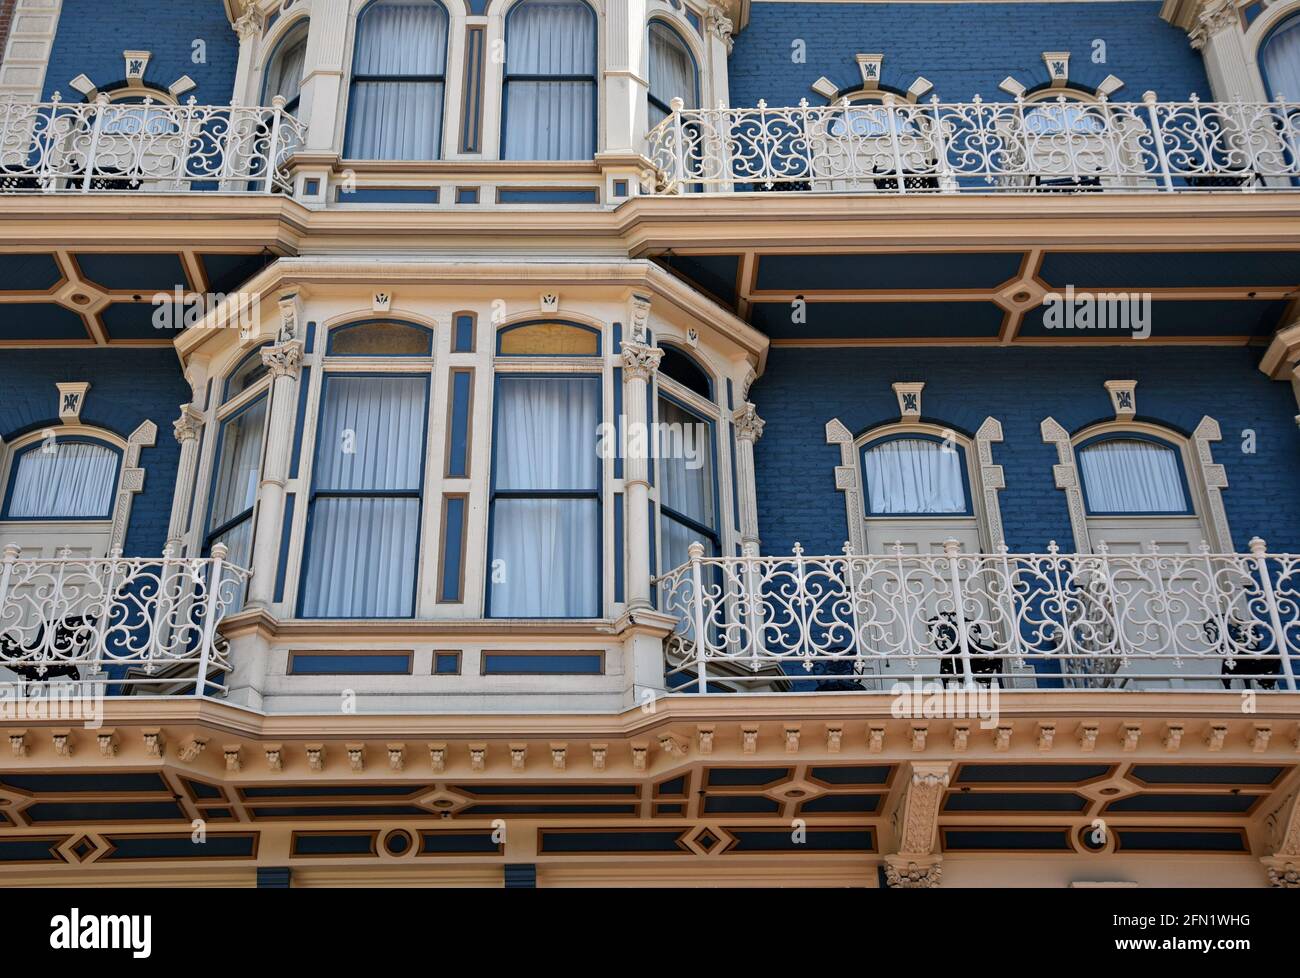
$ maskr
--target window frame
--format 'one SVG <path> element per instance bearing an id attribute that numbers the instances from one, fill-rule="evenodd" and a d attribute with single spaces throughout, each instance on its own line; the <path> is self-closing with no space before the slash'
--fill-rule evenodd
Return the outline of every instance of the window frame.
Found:
<path id="1" fill-rule="evenodd" d="M 254 499 L 249 507 L 215 527 L 211 525 L 218 481 L 221 475 L 220 465 L 228 424 L 265 399 L 267 410 L 263 423 L 258 458 L 259 485 L 265 462 L 265 452 L 271 419 L 269 374 L 227 402 L 218 406 L 215 419 L 216 431 L 202 533 L 199 542 L 201 556 L 210 555 L 214 540 L 225 535 L 246 521 L 255 520 L 259 494 L 254 492 Z M 250 559 L 255 541 L 255 521 L 250 536 Z"/>
<path id="2" fill-rule="evenodd" d="M 304 47 L 307 43 L 310 26 L 310 16 L 304 13 L 290 23 L 287 27 L 283 28 L 270 53 L 263 63 L 260 90 L 260 105 L 269 106 L 271 100 L 268 96 L 272 70 L 283 56 L 288 46 L 298 40 L 300 34 Z M 291 100 L 286 101 L 283 111 L 293 114 L 297 112 L 301 101 L 301 85 L 305 79 L 305 75 L 299 79 L 299 93 Z"/>
<path id="3" fill-rule="evenodd" d="M 698 108 L 701 102 L 701 74 L 699 60 L 682 32 L 666 17 L 656 15 L 648 18 L 646 32 L 646 46 L 647 58 L 646 71 L 647 101 L 649 105 L 659 109 L 667 116 L 671 116 L 672 112 L 671 106 L 664 103 L 656 97 L 651 87 L 650 70 L 649 71 L 652 28 L 657 24 L 672 33 L 686 52 L 691 61 L 694 93 L 693 104 L 686 106 L 687 109 Z"/>
<path id="4" fill-rule="evenodd" d="M 959 520 L 982 519 L 975 508 L 969 460 L 965 446 L 955 432 L 951 442 L 958 455 L 965 506 L 963 512 L 933 512 L 887 513 L 881 514 L 872 512 L 870 501 L 870 488 L 865 465 L 865 458 L 868 451 L 890 441 L 905 440 L 934 442 L 941 446 L 950 439 L 925 431 L 895 431 L 868 439 L 856 446 L 857 466 L 862 488 L 862 518 L 870 520 L 937 520 L 948 519 Z"/>
<path id="5" fill-rule="evenodd" d="M 511 21 L 515 14 L 533 0 L 516 0 L 505 13 L 503 18 L 502 37 L 504 50 L 499 91 L 501 117 L 498 159 L 502 161 L 521 162 L 589 162 L 600 150 L 599 140 L 600 124 L 600 81 L 601 71 L 600 48 L 601 19 L 594 7 L 586 0 L 568 0 L 571 4 L 583 6 L 592 22 L 592 73 L 588 75 L 519 74 L 511 73 L 509 53 Z M 514 82 L 589 82 L 591 86 L 592 124 L 590 135 L 591 155 L 573 160 L 553 160 L 549 158 L 538 160 L 516 159 L 507 155 L 509 124 L 509 83 Z"/>
<path id="6" fill-rule="evenodd" d="M 373 162 L 387 163 L 398 162 L 438 162 L 444 159 L 443 145 L 446 129 L 448 63 L 452 53 L 452 15 L 444 0 L 432 0 L 426 5 L 441 7 L 446 25 L 443 62 L 440 75 L 382 75 L 362 74 L 356 71 L 364 20 L 369 11 L 387 0 L 368 0 L 352 19 L 352 50 L 347 83 L 347 107 L 344 116 L 342 159 L 366 163 Z M 442 102 L 439 118 L 438 132 L 433 141 L 435 155 L 432 160 L 414 161 L 375 159 L 350 155 L 353 148 L 353 125 L 356 102 L 355 95 L 357 83 L 385 81 L 404 83 L 440 83 L 442 87 Z"/>
<path id="7" fill-rule="evenodd" d="M 13 523 L 103 523 L 112 522 L 122 476 L 124 453 L 123 449 L 104 438 L 81 432 L 61 436 L 58 428 L 43 428 L 35 431 L 29 441 L 21 441 L 7 453 L 3 500 L 0 509 L 0 522 Z M 107 514 L 88 516 L 11 516 L 11 507 L 21 459 L 29 453 L 40 450 L 48 436 L 47 432 L 52 433 L 56 444 L 91 444 L 110 449 L 116 457 Z"/>
<path id="8" fill-rule="evenodd" d="M 1086 517 L 1109 518 L 1199 518 L 1183 455 L 1182 446 L 1172 441 L 1147 432 L 1135 430 L 1114 430 L 1091 435 L 1076 443 L 1073 447 L 1081 493 Z M 1107 441 L 1140 441 L 1152 443 L 1172 452 L 1176 462 L 1178 474 L 1186 508 L 1181 511 L 1100 511 L 1093 508 L 1082 461 L 1083 455 L 1088 448 Z"/>
<path id="9" fill-rule="evenodd" d="M 606 514 L 605 495 L 606 486 L 605 459 L 599 459 L 595 489 L 569 490 L 499 490 L 497 456 L 500 417 L 499 402 L 500 380 L 517 376 L 533 379 L 566 379 L 585 378 L 595 383 L 598 394 L 598 429 L 592 433 L 592 451 L 596 452 L 600 436 L 599 426 L 605 421 L 605 404 L 608 373 L 603 357 L 575 357 L 528 355 L 518 359 L 532 360 L 543 365 L 541 369 L 500 368 L 493 370 L 490 469 L 487 496 L 487 520 L 483 618 L 498 620 L 559 621 L 599 621 L 606 618 L 605 559 L 606 544 L 605 523 Z M 494 616 L 492 610 L 492 567 L 497 524 L 496 503 L 498 498 L 569 499 L 593 499 L 596 503 L 596 549 L 594 566 L 596 573 L 596 615 L 573 619 L 568 616 L 533 616 L 525 618 Z M 550 369 L 549 361 L 566 361 L 587 360 L 579 370 Z M 525 324 L 518 323 L 498 329 L 498 335 L 512 327 Z"/>
<path id="10" fill-rule="evenodd" d="M 657 575 L 663 575 L 680 565 L 665 566 L 662 524 L 665 517 L 680 526 L 696 532 L 705 540 L 713 542 L 713 552 L 705 556 L 725 556 L 723 549 L 724 534 L 720 471 L 722 447 L 719 437 L 720 412 L 712 398 L 706 401 L 714 410 L 712 414 L 702 410 L 700 405 L 691 402 L 706 400 L 679 382 L 656 371 L 656 382 L 654 394 L 654 414 L 656 440 L 660 429 L 656 426 L 660 421 L 660 400 L 665 399 L 707 425 L 711 459 L 711 490 L 714 527 L 710 528 L 664 503 L 662 481 L 655 478 L 654 495 L 656 518 L 655 564 L 658 565 Z M 657 439 L 653 448 L 655 461 L 661 462 Z M 656 466 L 658 476 L 662 471 L 662 464 Z M 712 386 L 713 377 L 706 371 Z"/>

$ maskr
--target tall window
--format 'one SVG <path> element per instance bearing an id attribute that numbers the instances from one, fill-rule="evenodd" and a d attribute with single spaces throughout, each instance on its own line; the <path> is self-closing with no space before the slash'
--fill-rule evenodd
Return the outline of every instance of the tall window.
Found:
<path id="1" fill-rule="evenodd" d="M 930 437 L 899 437 L 867 444 L 862 451 L 867 516 L 932 515 L 968 515 L 970 511 L 964 473 L 964 460 L 961 448 Z"/>
<path id="2" fill-rule="evenodd" d="M 1260 56 L 1260 67 L 1271 98 L 1275 99 L 1284 96 L 1291 102 L 1300 100 L 1300 16 L 1294 16 L 1271 32 L 1262 45 Z"/>
<path id="3" fill-rule="evenodd" d="M 678 33 L 662 21 L 652 20 L 649 29 L 649 106 L 648 123 L 652 129 L 671 113 L 671 100 L 679 97 L 687 108 L 697 108 L 698 101 L 696 64 L 689 49 Z"/>
<path id="4" fill-rule="evenodd" d="M 597 449 L 601 396 L 600 377 L 506 374 L 497 377 L 491 517 L 491 566 L 489 571 L 488 614 L 496 618 L 598 617 L 600 613 L 600 460 Z"/>
<path id="5" fill-rule="evenodd" d="M 229 548 L 229 560 L 242 567 L 250 567 L 254 508 L 259 479 L 267 406 L 266 390 L 263 386 L 259 394 L 237 407 L 220 422 L 213 488 L 204 543 L 205 553 L 219 541 Z"/>
<path id="6" fill-rule="evenodd" d="M 524 0 L 509 11 L 506 23 L 506 62 L 503 83 L 503 158 L 513 160 L 588 160 L 594 156 L 596 119 L 596 20 L 592 9 L 581 0 Z"/>
<path id="7" fill-rule="evenodd" d="M 675 400 L 661 394 L 658 400 L 659 440 L 656 459 L 659 486 L 661 551 L 659 565 L 664 572 L 689 560 L 687 548 L 696 540 L 705 545 L 706 555 L 719 555 L 719 541 L 715 486 L 713 425 L 696 413 L 685 408 Z"/>
<path id="8" fill-rule="evenodd" d="M 448 20 L 445 10 L 436 0 L 374 0 L 358 17 L 345 156 L 356 159 L 391 160 L 434 160 L 439 158 L 443 112 Z"/>
<path id="9" fill-rule="evenodd" d="M 307 44 L 307 24 L 305 20 L 296 26 L 278 43 L 269 63 L 265 78 L 263 105 L 270 105 L 275 96 L 285 97 L 287 111 L 295 113 L 299 105 Z"/>
<path id="10" fill-rule="evenodd" d="M 308 518 L 308 534 L 300 612 L 306 618 L 400 618 L 414 615 L 428 391 L 428 375 L 331 372 L 323 380 Z M 429 332 L 420 328 L 378 323 L 367 326 L 345 327 L 337 333 L 364 351 L 346 355 L 427 355 Z M 402 351 L 403 330 L 424 341 L 417 354 Z M 361 342 L 369 329 L 378 333 L 371 341 Z M 330 354 L 341 353 L 331 336 Z"/>
<path id="11" fill-rule="evenodd" d="M 49 441 L 42 440 L 19 452 L 15 458 L 3 515 L 7 519 L 54 520 L 98 520 L 111 518 L 120 456 L 119 452 L 105 444 L 82 438 L 56 438 Z"/>
<path id="12" fill-rule="evenodd" d="M 1154 440 L 1118 437 L 1100 440 L 1081 446 L 1078 452 L 1078 461 L 1089 513 L 1101 515 L 1125 515 L 1148 514 L 1186 515 L 1191 513 L 1180 461 L 1175 448 Z"/>

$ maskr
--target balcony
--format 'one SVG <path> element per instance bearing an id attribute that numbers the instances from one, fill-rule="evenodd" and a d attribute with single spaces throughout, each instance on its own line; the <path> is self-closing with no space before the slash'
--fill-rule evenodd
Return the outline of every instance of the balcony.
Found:
<path id="1" fill-rule="evenodd" d="M 279 105 L 258 107 L 155 104 L 151 101 L 110 103 L 103 95 L 96 102 L 65 104 L 57 100 L 41 103 L 0 102 L 0 194 L 59 194 L 116 192 L 173 193 L 195 191 L 226 193 L 292 193 L 292 178 L 286 162 L 303 141 L 305 127 Z"/>
<path id="2" fill-rule="evenodd" d="M 658 194 L 708 194 L 732 191 L 789 191 L 815 193 L 1048 193 L 1291 189 L 1300 172 L 1300 104 L 1280 101 L 1268 103 L 1159 102 L 1148 92 L 1144 102 L 1023 102 L 912 103 L 874 104 L 842 102 L 825 106 L 770 107 L 761 101 L 756 108 L 686 109 L 675 99 L 672 114 L 648 134 L 648 154 L 656 169 L 655 186 L 647 191 Z"/>
<path id="3" fill-rule="evenodd" d="M 898 682 L 928 681 L 973 688 L 1092 690 L 1295 690 L 1300 656 L 1300 555 L 1267 553 L 1263 540 L 1254 539 L 1249 554 L 1173 553 L 1127 554 L 1066 554 L 1053 545 L 1042 554 L 962 554 L 951 540 L 941 554 L 858 555 L 806 556 L 797 544 L 791 557 L 704 557 L 700 544 L 691 547 L 691 560 L 659 579 L 661 607 L 680 622 L 666 645 L 668 685 L 686 690 L 889 691 Z"/>
<path id="4" fill-rule="evenodd" d="M 65 555 L 56 559 L 20 559 L 17 545 L 8 546 L 0 563 L 0 678 L 12 673 L 31 684 L 61 679 L 100 686 L 110 695 L 199 693 L 218 696 L 227 691 L 223 681 L 230 668 L 227 647 L 217 630 L 222 618 L 241 604 L 248 572 L 226 561 L 224 545 L 216 545 L 211 558 L 84 558 Z"/>

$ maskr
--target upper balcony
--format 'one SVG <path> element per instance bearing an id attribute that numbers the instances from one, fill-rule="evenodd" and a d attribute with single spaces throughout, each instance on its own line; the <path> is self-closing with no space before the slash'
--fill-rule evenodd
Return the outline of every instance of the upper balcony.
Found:
<path id="1" fill-rule="evenodd" d="M 1149 91 L 1142 102 L 1037 101 L 944 103 L 852 103 L 846 99 L 834 105 L 781 107 L 686 109 L 675 99 L 672 113 L 648 135 L 648 153 L 657 171 L 656 194 L 713 194 L 731 191 L 787 191 L 822 194 L 1039 193 L 1293 189 L 1300 172 L 1300 104 L 1289 102 L 1161 102 Z"/>
<path id="2" fill-rule="evenodd" d="M 291 193 L 293 188 L 288 160 L 303 141 L 304 126 L 284 109 L 283 98 L 270 107 L 250 106 L 173 105 L 150 102 L 111 102 L 103 96 L 91 103 L 64 103 L 58 100 L 42 103 L 0 102 L 0 194 L 68 194 L 132 192 L 170 194 L 194 191 L 245 194 Z"/>

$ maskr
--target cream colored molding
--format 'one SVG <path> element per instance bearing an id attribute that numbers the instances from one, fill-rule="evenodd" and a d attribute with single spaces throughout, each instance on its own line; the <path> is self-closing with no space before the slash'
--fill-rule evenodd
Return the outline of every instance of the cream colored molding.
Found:
<path id="1" fill-rule="evenodd" d="M 1222 437 L 1218 421 L 1209 416 L 1204 416 L 1193 432 L 1191 443 L 1194 464 L 1198 467 L 1200 478 L 1206 497 L 1209 543 L 1211 550 L 1222 553 L 1233 553 L 1233 541 L 1222 499 L 1222 490 L 1228 487 L 1225 466 L 1214 462 L 1210 443 L 1220 441 Z"/>
<path id="2" fill-rule="evenodd" d="M 979 486 L 983 507 L 982 522 L 990 548 L 995 548 L 1005 545 L 1004 528 L 1000 510 L 1000 493 L 1006 486 L 1003 467 L 993 462 L 992 444 L 1003 442 L 1003 430 L 999 420 L 990 416 L 986 418 L 977 431 L 974 443 L 978 468 Z"/>
<path id="3" fill-rule="evenodd" d="M 866 553 L 865 531 L 860 481 L 858 477 L 853 435 L 837 417 L 826 423 L 825 430 L 826 443 L 840 446 L 841 464 L 834 469 L 835 489 L 844 493 L 849 546 L 855 554 Z"/>
<path id="4" fill-rule="evenodd" d="M 1055 446 L 1059 460 L 1053 468 L 1055 486 L 1065 492 L 1076 552 L 1087 553 L 1092 551 L 1079 475 L 1070 434 L 1055 419 L 1048 417 L 1041 422 L 1040 429 L 1043 442 Z"/>
<path id="5" fill-rule="evenodd" d="M 893 888 L 932 888 L 938 886 L 942 876 L 941 857 L 936 851 L 937 826 L 942 800 L 950 781 L 951 762 L 913 763 L 909 785 L 895 815 L 898 839 L 896 853 L 885 857 L 885 869 L 888 885 Z"/>
<path id="6" fill-rule="evenodd" d="M 138 465 L 142 448 L 155 446 L 158 427 L 150 420 L 144 420 L 128 438 L 122 461 L 122 468 L 112 520 L 108 553 L 118 552 L 124 547 L 134 496 L 144 489 L 145 470 Z"/>
<path id="7" fill-rule="evenodd" d="M 44 90 L 47 66 L 50 58 L 61 12 L 62 0 L 17 0 L 12 15 L 10 32 L 7 46 L 0 54 L 0 101 L 9 98 L 19 102 L 36 102 L 40 100 Z M 55 79 L 55 87 L 60 88 L 70 81 Z"/>

